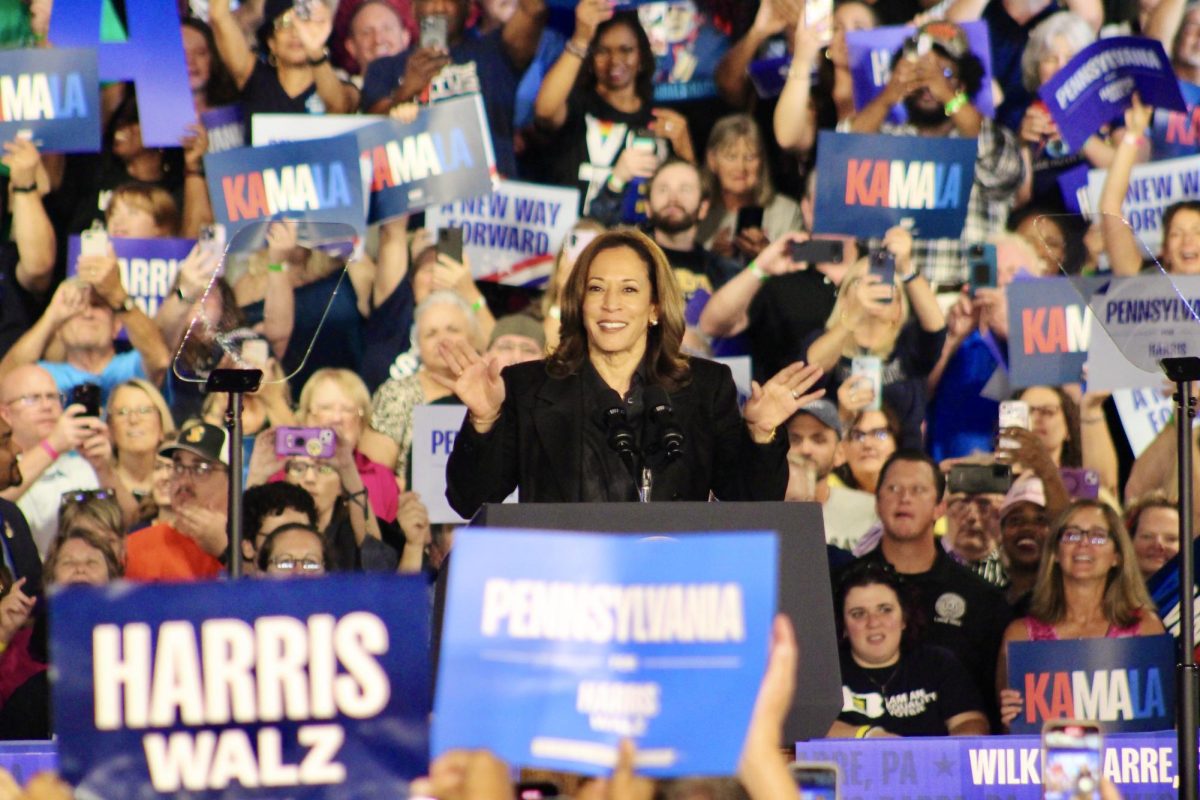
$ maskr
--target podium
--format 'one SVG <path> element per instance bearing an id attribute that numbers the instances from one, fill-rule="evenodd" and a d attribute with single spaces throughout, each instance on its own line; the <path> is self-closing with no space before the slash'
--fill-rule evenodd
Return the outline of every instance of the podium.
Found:
<path id="1" fill-rule="evenodd" d="M 566 503 L 486 504 L 469 523 L 475 527 L 512 528 L 638 534 L 765 530 L 775 530 L 779 535 L 777 596 L 779 610 L 790 617 L 796 630 L 800 654 L 795 697 L 784 728 L 784 742 L 824 737 L 842 705 L 841 680 L 822 509 L 817 503 L 689 502 L 660 502 L 656 503 Z M 433 623 L 435 677 L 447 575 L 452 566 L 452 557 L 438 576 Z M 697 702 L 719 702 L 719 698 L 697 698 Z"/>

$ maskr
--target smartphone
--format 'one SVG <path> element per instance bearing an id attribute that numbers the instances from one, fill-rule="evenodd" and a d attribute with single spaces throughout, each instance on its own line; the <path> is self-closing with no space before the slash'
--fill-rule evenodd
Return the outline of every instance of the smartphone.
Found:
<path id="1" fill-rule="evenodd" d="M 1046 723 L 1042 732 L 1042 773 L 1043 797 L 1047 800 L 1099 800 L 1102 774 L 1102 735 L 1098 724 L 1090 721 L 1054 720 Z"/>
<path id="2" fill-rule="evenodd" d="M 281 427 L 276 430 L 276 440 L 275 444 L 276 454 L 281 457 L 292 456 L 308 456 L 314 458 L 332 458 L 336 451 L 336 436 L 334 430 L 327 428 L 313 428 Z"/>
<path id="3" fill-rule="evenodd" d="M 261 369 L 265 367 L 269 356 L 269 346 L 267 340 L 261 337 L 245 338 L 241 343 L 241 360 L 251 367 Z"/>
<path id="4" fill-rule="evenodd" d="M 805 0 L 804 21 L 805 27 L 811 30 L 823 22 L 825 26 L 820 32 L 820 42 L 827 45 L 832 39 L 833 33 L 833 0 Z"/>
<path id="5" fill-rule="evenodd" d="M 979 288 L 994 288 L 997 283 L 997 262 L 995 245 L 988 243 L 982 244 L 976 243 L 968 246 L 968 269 L 969 283 L 972 294 Z"/>
<path id="6" fill-rule="evenodd" d="M 894 255 L 886 249 L 872 251 L 869 258 L 869 273 L 879 276 L 881 283 L 893 289 L 892 295 L 883 302 L 888 303 L 893 302 L 895 291 L 895 262 Z"/>
<path id="7" fill-rule="evenodd" d="M 794 762 L 788 765 L 799 792 L 799 800 L 837 800 L 840 796 L 838 787 L 839 781 L 839 773 L 837 765 L 831 762 Z"/>
<path id="8" fill-rule="evenodd" d="M 952 466 L 947 481 L 947 491 L 951 493 L 980 494 L 996 494 L 1003 495 L 1007 493 L 1012 483 L 1012 475 L 1011 466 L 1004 464 L 957 464 Z"/>
<path id="9" fill-rule="evenodd" d="M 642 128 L 634 131 L 628 146 L 633 149 L 651 152 L 657 152 L 658 143 L 656 134 L 651 129 Z"/>
<path id="10" fill-rule="evenodd" d="M 1022 428 L 1027 430 L 1031 429 L 1029 405 L 1022 401 L 1010 400 L 1000 402 L 998 417 L 998 427 L 1002 430 L 1006 428 Z M 1019 444 L 1011 438 L 1000 437 L 997 442 L 997 448 L 1002 450 L 1015 449 Z"/>
<path id="11" fill-rule="evenodd" d="M 69 404 L 78 404 L 83 405 L 85 409 L 84 416 L 95 417 L 100 417 L 101 388 L 97 383 L 86 382 L 75 386 L 70 393 Z"/>
<path id="12" fill-rule="evenodd" d="M 461 263 L 463 259 L 463 229 L 459 227 L 447 227 L 439 230 L 438 239 L 436 246 L 436 251 L 439 255 L 444 254 Z"/>
<path id="13" fill-rule="evenodd" d="M 845 243 L 841 240 L 829 239 L 811 239 L 804 242 L 791 242 L 789 246 L 789 259 L 795 263 L 807 263 L 811 264 L 828 263 L 842 263 Z"/>
<path id="14" fill-rule="evenodd" d="M 437 49 L 443 51 L 448 51 L 448 18 L 440 13 L 422 17 L 420 23 L 419 44 L 422 49 Z"/>
<path id="15" fill-rule="evenodd" d="M 107 256 L 109 243 L 108 237 L 105 231 L 97 228 L 93 228 L 80 233 L 80 254 L 85 257 L 96 256 Z"/>
<path id="16" fill-rule="evenodd" d="M 549 782 L 535 781 L 523 781 L 516 784 L 515 800 L 547 800 L 561 796 L 561 792 L 555 784 Z"/>
<path id="17" fill-rule="evenodd" d="M 579 257 L 585 248 L 599 235 L 599 231 L 591 230 L 577 230 L 571 232 L 568 238 L 565 254 L 568 260 L 573 264 Z"/>
<path id="18" fill-rule="evenodd" d="M 738 210 L 736 224 L 736 233 L 741 234 L 744 230 L 752 228 L 762 230 L 764 208 L 757 206 L 746 206 Z"/>
<path id="19" fill-rule="evenodd" d="M 202 226 L 199 232 L 198 239 L 198 243 L 205 249 L 213 253 L 217 258 L 221 258 L 224 254 L 226 239 L 225 226 L 219 223 Z"/>
<path id="20" fill-rule="evenodd" d="M 1083 468 L 1060 467 L 1060 475 L 1070 497 L 1074 499 L 1097 499 L 1099 490 L 1099 476 L 1095 470 Z"/>
<path id="21" fill-rule="evenodd" d="M 865 408 L 880 410 L 882 402 L 882 360 L 876 356 L 855 356 L 851 363 L 851 380 L 866 378 L 871 384 L 873 391 L 873 402 Z"/>

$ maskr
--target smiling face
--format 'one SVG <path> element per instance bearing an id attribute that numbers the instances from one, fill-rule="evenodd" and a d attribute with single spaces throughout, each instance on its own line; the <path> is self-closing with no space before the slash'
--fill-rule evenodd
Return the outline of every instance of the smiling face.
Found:
<path id="1" fill-rule="evenodd" d="M 399 17 L 385 2 L 369 2 L 362 5 L 360 10 L 355 13 L 345 45 L 348 52 L 360 65 L 362 74 L 366 73 L 368 65 L 376 59 L 397 54 L 408 47 L 410 38 Z"/>
<path id="2" fill-rule="evenodd" d="M 635 84 L 640 66 L 639 43 L 636 35 L 627 24 L 614 24 L 607 28 L 594 44 L 592 52 L 593 67 L 598 85 L 609 91 L 615 91 L 629 88 Z"/>
<path id="3" fill-rule="evenodd" d="M 1151 507 L 1146 509 L 1138 516 L 1137 529 L 1133 539 L 1133 545 L 1137 558 L 1140 571 L 1147 578 L 1163 567 L 1165 563 L 1177 554 L 1180 548 L 1180 523 L 1177 509 L 1166 507 Z"/>
<path id="4" fill-rule="evenodd" d="M 323 543 L 320 537 L 312 532 L 301 529 L 292 529 L 281 533 L 273 540 L 266 570 L 267 575 L 273 577 L 319 577 L 325 573 Z M 315 569 L 307 569 L 302 566 L 304 562 L 315 563 L 321 565 Z"/>
<path id="5" fill-rule="evenodd" d="M 1104 513 L 1097 508 L 1085 507 L 1077 510 L 1069 516 L 1060 533 L 1054 555 L 1062 571 L 1064 577 L 1080 581 L 1103 581 L 1111 570 L 1120 565 L 1120 556 Z M 1104 536 L 1103 544 L 1094 544 L 1090 538 Z M 1082 541 L 1074 542 L 1068 540 L 1078 534 Z"/>
<path id="6" fill-rule="evenodd" d="M 900 601 L 894 590 L 883 583 L 852 587 L 847 593 L 844 602 L 843 622 L 853 658 L 859 665 L 870 668 L 890 666 L 898 661 L 903 632 L 906 626 Z"/>
<path id="7" fill-rule="evenodd" d="M 1171 219 L 1164 243 L 1165 269 L 1174 274 L 1200 274 L 1200 212 L 1186 208 L 1175 212 Z"/>
<path id="8" fill-rule="evenodd" d="M 113 396 L 110 406 L 109 425 L 113 434 L 114 444 L 119 452 L 143 453 L 157 449 L 162 439 L 162 422 L 157 410 L 146 393 L 135 386 L 124 386 L 117 389 Z"/>
<path id="9" fill-rule="evenodd" d="M 589 351 L 593 357 L 625 355 L 639 361 L 646 350 L 648 330 L 652 321 L 657 321 L 659 311 L 654 299 L 647 266 L 632 248 L 622 246 L 601 251 L 591 261 L 582 304 L 582 316 L 589 343 Z"/>
<path id="10" fill-rule="evenodd" d="M 1025 572 L 1035 572 L 1039 566 L 1043 544 L 1050 531 L 1050 520 L 1044 508 L 1032 502 L 1022 502 L 1007 510 L 1000 524 L 1001 538 L 1001 545 L 1010 566 Z"/>

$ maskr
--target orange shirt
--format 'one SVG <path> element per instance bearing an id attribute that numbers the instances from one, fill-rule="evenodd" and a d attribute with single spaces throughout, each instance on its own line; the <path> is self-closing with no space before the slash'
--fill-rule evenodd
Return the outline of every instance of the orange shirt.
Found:
<path id="1" fill-rule="evenodd" d="M 125 569 L 125 577 L 130 580 L 145 581 L 187 581 L 217 578 L 223 568 L 219 561 L 202 550 L 192 539 L 164 522 L 138 531 L 129 536 L 126 543 L 127 555 Z"/>

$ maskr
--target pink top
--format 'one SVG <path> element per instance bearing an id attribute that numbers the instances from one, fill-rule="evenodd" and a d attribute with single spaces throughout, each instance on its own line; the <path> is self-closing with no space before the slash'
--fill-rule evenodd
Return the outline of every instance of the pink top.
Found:
<path id="1" fill-rule="evenodd" d="M 1029 640 L 1034 641 L 1053 641 L 1059 638 L 1052 624 L 1037 619 L 1031 616 L 1025 616 L 1025 622 Z M 1110 625 L 1104 638 L 1125 638 L 1137 635 L 1137 631 L 1140 624 L 1140 618 L 1129 626 L 1121 627 Z"/>

